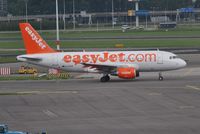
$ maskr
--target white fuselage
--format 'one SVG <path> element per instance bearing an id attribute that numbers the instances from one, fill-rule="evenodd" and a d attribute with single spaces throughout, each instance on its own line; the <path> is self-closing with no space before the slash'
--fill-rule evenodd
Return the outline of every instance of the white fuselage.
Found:
<path id="1" fill-rule="evenodd" d="M 186 66 L 186 62 L 183 60 L 179 58 L 174 54 L 169 52 L 161 51 L 110 51 L 106 52 L 62 52 L 43 54 L 37 54 L 21 55 L 17 57 L 18 60 L 26 62 L 51 68 L 55 68 L 71 72 L 94 72 L 98 73 L 99 71 L 94 68 L 86 67 L 81 63 L 84 63 L 100 65 L 104 65 L 120 67 L 121 66 L 134 67 L 137 71 L 142 72 L 166 71 L 178 69 L 182 68 Z M 39 60 L 27 60 L 32 58 L 41 59 Z"/>

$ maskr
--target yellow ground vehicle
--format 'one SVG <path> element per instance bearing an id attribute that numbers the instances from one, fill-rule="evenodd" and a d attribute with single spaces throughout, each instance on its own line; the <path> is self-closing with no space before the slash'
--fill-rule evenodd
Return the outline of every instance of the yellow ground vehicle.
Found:
<path id="1" fill-rule="evenodd" d="M 31 67 L 27 66 L 21 66 L 19 70 L 18 69 L 19 74 L 36 74 L 38 72 L 36 68 Z"/>

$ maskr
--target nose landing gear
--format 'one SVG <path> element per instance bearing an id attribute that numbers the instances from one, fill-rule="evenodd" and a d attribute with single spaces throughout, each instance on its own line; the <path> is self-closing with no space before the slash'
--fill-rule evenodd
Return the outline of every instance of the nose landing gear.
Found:
<path id="1" fill-rule="evenodd" d="M 108 82 L 110 80 L 110 76 L 108 75 L 103 75 L 105 76 L 101 77 L 100 81 L 103 82 Z"/>
<path id="2" fill-rule="evenodd" d="M 164 79 L 161 72 L 159 72 L 159 80 L 161 81 L 165 80 Z"/>

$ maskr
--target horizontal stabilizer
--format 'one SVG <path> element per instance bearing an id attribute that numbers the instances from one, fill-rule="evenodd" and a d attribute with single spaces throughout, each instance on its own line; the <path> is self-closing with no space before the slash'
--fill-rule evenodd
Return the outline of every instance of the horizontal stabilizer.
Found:
<path id="1" fill-rule="evenodd" d="M 42 58 L 34 57 L 29 57 L 25 55 L 21 55 L 23 56 L 19 56 L 18 55 L 17 60 L 22 61 L 33 61 L 38 62 L 42 60 Z"/>

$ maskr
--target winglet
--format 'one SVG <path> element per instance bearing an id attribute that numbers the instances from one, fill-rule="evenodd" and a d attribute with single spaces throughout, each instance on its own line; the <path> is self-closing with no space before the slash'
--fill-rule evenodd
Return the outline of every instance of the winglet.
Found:
<path id="1" fill-rule="evenodd" d="M 29 23 L 20 23 L 19 25 L 22 35 L 22 36 L 26 50 L 26 53 L 29 54 L 46 53 L 52 53 L 57 52 L 50 47 L 49 46 L 35 30 Z"/>

